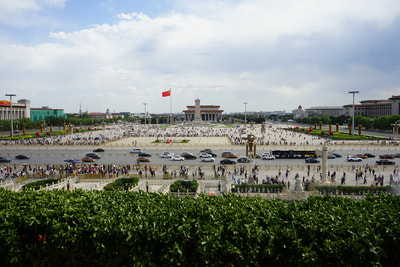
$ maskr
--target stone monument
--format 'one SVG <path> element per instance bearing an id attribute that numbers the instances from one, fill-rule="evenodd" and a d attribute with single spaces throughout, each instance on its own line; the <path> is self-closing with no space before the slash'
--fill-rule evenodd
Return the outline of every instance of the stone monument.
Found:
<path id="1" fill-rule="evenodd" d="M 327 159 L 328 151 L 328 142 L 329 141 L 325 142 L 322 148 L 322 183 L 325 184 L 329 183 L 328 179 L 327 178 L 327 169 L 328 171 L 327 165 L 328 157 Z"/>
<path id="2" fill-rule="evenodd" d="M 198 122 L 201 121 L 200 106 L 200 99 L 197 98 L 195 101 L 195 112 L 194 121 Z"/>
<path id="3" fill-rule="evenodd" d="M 297 178 L 295 181 L 295 186 L 294 190 L 297 192 L 302 192 L 303 190 L 303 188 L 301 179 Z"/>

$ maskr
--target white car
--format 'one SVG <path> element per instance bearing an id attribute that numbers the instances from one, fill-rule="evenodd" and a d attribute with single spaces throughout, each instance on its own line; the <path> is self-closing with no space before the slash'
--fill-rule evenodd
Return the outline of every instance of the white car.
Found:
<path id="1" fill-rule="evenodd" d="M 213 156 L 205 152 L 201 152 L 199 155 L 200 158 L 210 158 Z"/>
<path id="2" fill-rule="evenodd" d="M 136 148 L 131 150 L 130 149 L 130 153 L 141 153 L 142 151 L 142 149 L 140 148 Z"/>
<path id="3" fill-rule="evenodd" d="M 174 153 L 170 152 L 164 152 L 159 156 L 162 158 L 172 158 L 174 155 Z"/>
<path id="4" fill-rule="evenodd" d="M 276 158 L 272 155 L 271 155 L 267 154 L 269 155 L 264 155 L 262 156 L 262 160 L 273 160 Z"/>
<path id="5" fill-rule="evenodd" d="M 260 155 L 263 157 L 266 156 L 270 156 L 270 153 L 268 152 L 264 152 Z"/>
<path id="6" fill-rule="evenodd" d="M 175 161 L 183 161 L 186 159 L 180 156 L 172 156 L 172 160 Z"/>
<path id="7" fill-rule="evenodd" d="M 346 159 L 347 161 L 352 162 L 360 162 L 363 160 L 361 158 L 354 156 L 348 156 Z"/>
<path id="8" fill-rule="evenodd" d="M 206 157 L 208 158 L 202 158 L 202 160 L 200 161 L 205 162 L 215 162 L 215 159 L 211 157 Z"/>

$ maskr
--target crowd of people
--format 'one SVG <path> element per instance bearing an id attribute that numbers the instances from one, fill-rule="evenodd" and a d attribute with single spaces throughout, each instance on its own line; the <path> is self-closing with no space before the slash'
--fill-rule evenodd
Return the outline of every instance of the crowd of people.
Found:
<path id="1" fill-rule="evenodd" d="M 72 134 L 49 135 L 45 134 L 37 137 L 32 133 L 33 138 L 9 139 L 4 139 L 0 140 L 0 145 L 38 145 L 42 146 L 51 145 L 64 145 L 68 146 L 85 145 L 97 145 L 122 139 L 128 137 L 154 137 L 158 139 L 165 139 L 187 137 L 227 137 L 231 140 L 232 144 L 239 145 L 244 145 L 246 142 L 247 135 L 251 133 L 257 136 L 256 141 L 258 145 L 301 145 L 320 144 L 323 140 L 319 137 L 303 135 L 285 130 L 282 126 L 273 127 L 269 125 L 262 130 L 262 126 L 260 125 L 233 127 L 226 127 L 190 126 L 159 127 L 158 125 L 110 125 L 103 129 L 94 129 L 86 131 L 79 131 Z M 299 142 L 289 140 L 300 140 Z"/>
<path id="2" fill-rule="evenodd" d="M 108 125 L 105 129 L 79 132 L 70 135 L 44 136 L 35 138 L 8 140 L 0 140 L 0 145 L 37 145 L 41 146 L 54 145 L 78 146 L 83 145 L 97 145 L 130 137 L 180 138 L 181 137 L 228 137 L 234 145 L 244 145 L 247 141 L 247 136 L 251 133 L 256 136 L 255 142 L 259 145 L 299 145 L 303 146 L 314 145 L 320 145 L 324 140 L 318 137 L 287 131 L 284 126 L 268 124 L 264 126 L 260 125 L 224 127 L 190 126 L 160 127 L 156 125 Z M 106 164 L 82 164 L 78 166 L 73 164 L 39 166 L 35 167 L 28 165 L 9 164 L 0 168 L 0 179 L 4 180 L 32 174 L 54 175 L 68 173 L 82 174 L 89 173 L 99 173 L 103 175 L 119 175 L 136 174 L 140 176 L 149 173 L 151 177 L 155 177 L 156 169 L 149 166 Z M 298 174 L 290 176 L 291 171 L 287 169 L 283 176 L 280 169 L 276 175 L 267 174 L 263 180 L 260 169 L 257 165 L 248 169 L 241 165 L 231 167 L 214 165 L 212 170 L 204 170 L 200 167 L 193 167 L 181 166 L 175 169 L 167 170 L 165 165 L 161 172 L 165 174 L 170 174 L 174 177 L 192 175 L 193 178 L 203 177 L 206 175 L 218 178 L 227 177 L 235 183 L 283 184 L 289 189 L 291 180 L 300 178 Z M 363 170 L 354 168 L 355 184 L 364 184 L 381 185 L 385 184 L 384 174 L 375 173 L 375 169 L 368 166 Z M 317 177 L 322 178 L 320 165 L 312 174 L 309 165 L 303 176 L 303 185 L 312 184 L 318 182 Z M 397 169 L 390 177 L 389 181 L 390 185 L 399 185 L 400 181 Z M 337 178 L 336 170 L 327 174 L 333 183 Z M 339 183 L 345 185 L 347 177 L 344 171 Z"/>

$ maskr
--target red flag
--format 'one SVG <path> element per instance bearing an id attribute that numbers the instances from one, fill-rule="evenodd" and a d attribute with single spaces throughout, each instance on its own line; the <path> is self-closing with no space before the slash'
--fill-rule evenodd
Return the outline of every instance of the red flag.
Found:
<path id="1" fill-rule="evenodd" d="M 167 97 L 171 95 L 171 89 L 167 91 L 163 91 L 162 93 L 162 97 Z"/>

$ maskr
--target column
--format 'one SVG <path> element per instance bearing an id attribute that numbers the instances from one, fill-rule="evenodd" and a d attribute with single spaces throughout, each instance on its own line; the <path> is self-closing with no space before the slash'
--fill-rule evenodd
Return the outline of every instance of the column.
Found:
<path id="1" fill-rule="evenodd" d="M 325 184 L 330 182 L 327 179 L 327 165 L 328 158 L 327 160 L 328 149 L 327 142 L 325 142 L 322 148 L 322 183 Z"/>

